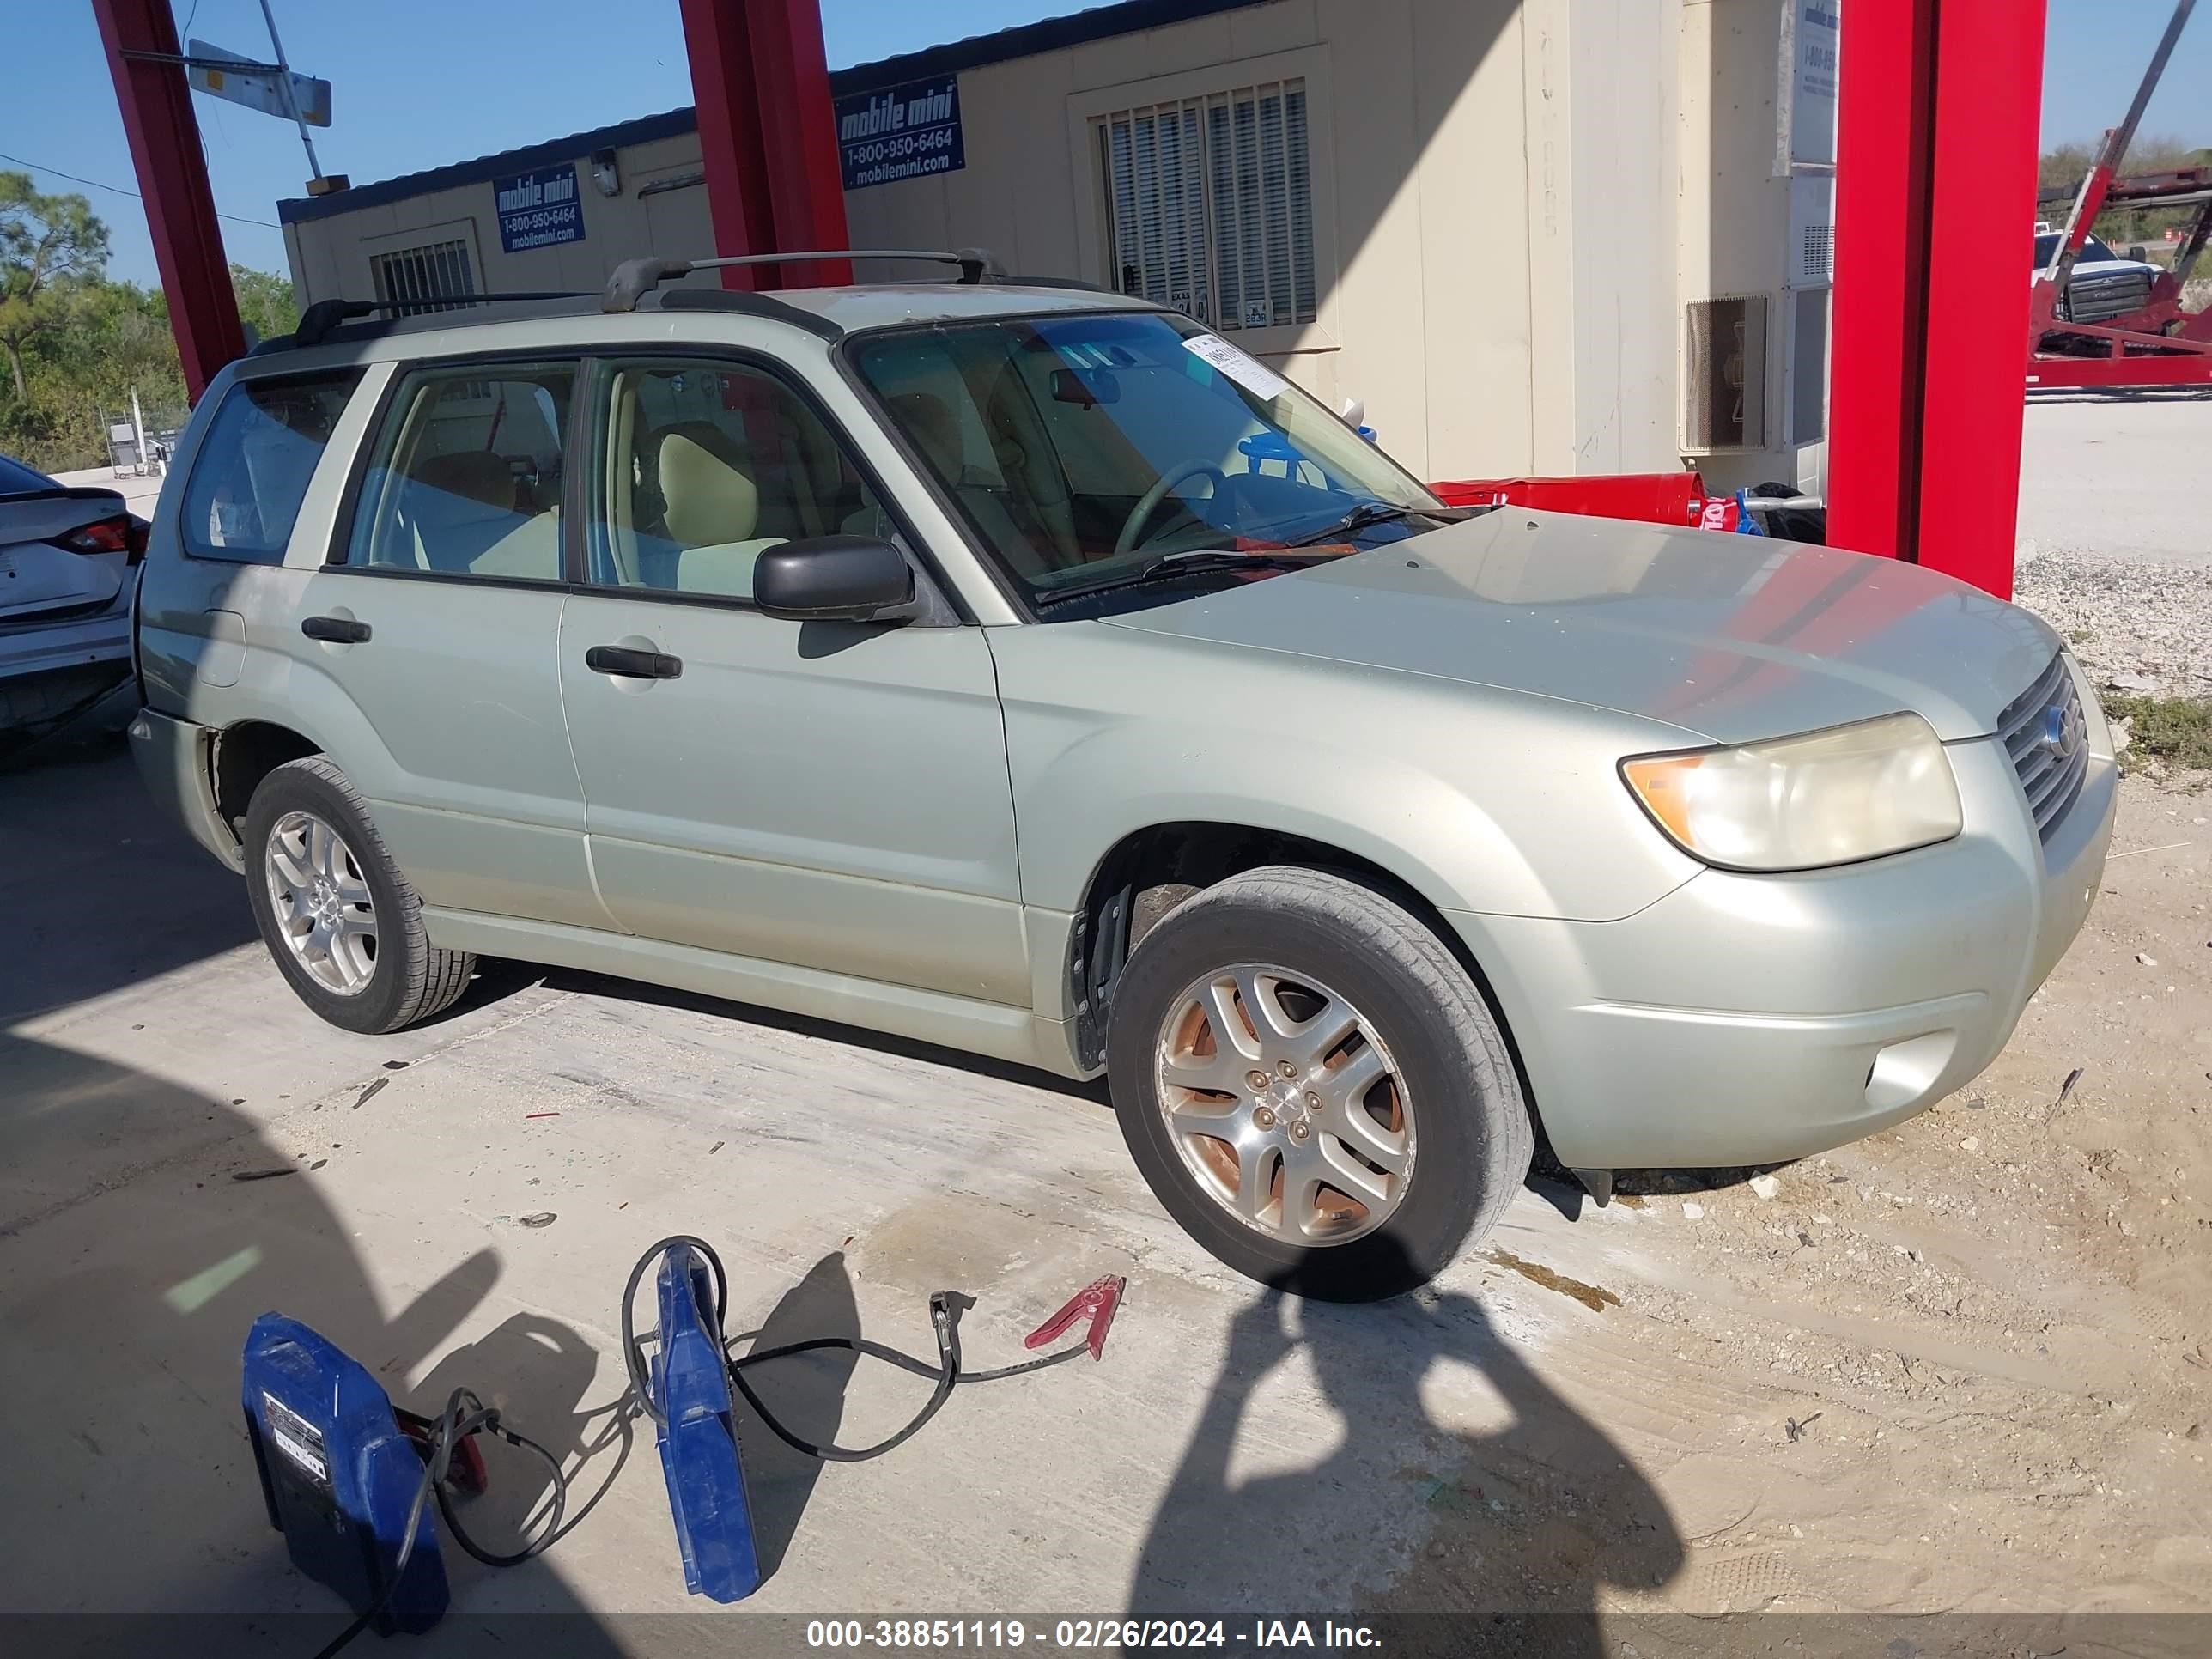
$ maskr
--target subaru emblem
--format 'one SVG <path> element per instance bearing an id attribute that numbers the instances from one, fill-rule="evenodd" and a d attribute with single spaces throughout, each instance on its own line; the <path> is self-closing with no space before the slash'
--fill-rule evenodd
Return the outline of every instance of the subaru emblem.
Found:
<path id="1" fill-rule="evenodd" d="M 2065 758 L 2071 746 L 2072 724 L 2069 712 L 2063 703 L 2053 703 L 2044 711 L 2042 743 L 2055 757 Z"/>

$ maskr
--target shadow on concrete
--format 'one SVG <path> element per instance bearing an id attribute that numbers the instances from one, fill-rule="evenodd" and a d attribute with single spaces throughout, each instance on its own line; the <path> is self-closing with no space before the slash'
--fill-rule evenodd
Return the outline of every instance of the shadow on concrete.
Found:
<path id="1" fill-rule="evenodd" d="M 0 1460 L 0 1616 L 11 1651 L 301 1654 L 336 1636 L 348 1615 L 334 1596 L 295 1573 L 264 1507 L 240 1406 L 241 1348 L 253 1319 L 273 1308 L 302 1319 L 357 1358 L 395 1394 L 495 1290 L 498 1255 L 481 1250 L 395 1306 L 305 1168 L 228 1106 L 158 1079 L 11 1032 L 0 1036 L 0 1413 L 11 1426 Z M 583 1449 L 579 1398 L 593 1359 L 581 1337 L 557 1323 L 526 1315 L 448 1358 L 415 1397 L 465 1379 L 489 1398 L 511 1388 L 516 1424 L 559 1453 Z M 621 1650 L 561 1582 L 557 1557 L 515 1570 L 533 1581 L 520 1597 L 573 1653 Z M 497 1462 L 480 1529 L 495 1549 L 537 1497 L 517 1453 Z M 118 1165 L 77 1156 L 132 1133 L 132 1126 L 164 1126 L 143 1159 Z M 445 1557 L 457 1593 L 453 1631 L 487 1622 L 465 1614 L 471 1565 L 448 1542 Z M 234 1173 L 280 1168 L 291 1172 L 246 1182 Z"/>
<path id="2" fill-rule="evenodd" d="M 86 1000 L 254 941 L 255 931 L 240 881 L 155 811 L 127 755 L 111 744 L 73 747 L 40 765 L 0 775 L 0 910 L 9 942 L 0 952 L 0 1023 Z"/>
<path id="3" fill-rule="evenodd" d="M 2026 396 L 2028 407 L 2062 404 L 2145 404 L 2212 402 L 2212 386 L 2179 386 L 2112 387 L 2030 387 Z"/>
<path id="4" fill-rule="evenodd" d="M 734 1417 L 741 1445 L 757 1558 L 764 1583 L 779 1570 L 791 1546 L 824 1465 L 780 1439 L 741 1395 L 733 1395 Z M 745 1380 L 769 1411 L 797 1437 L 818 1447 L 836 1443 L 844 1415 L 845 1395 L 859 1357 L 852 1349 L 826 1349 L 768 1362 L 745 1371 Z M 841 1250 L 826 1255 L 778 1302 L 744 1346 L 757 1352 L 805 1339 L 859 1338 L 860 1331 L 854 1291 L 844 1255 Z"/>
<path id="5" fill-rule="evenodd" d="M 1473 1297 L 1423 1293 L 1366 1307 L 1301 1303 L 1268 1291 L 1237 1313 L 1211 1395 L 1154 1519 L 1128 1593 L 1132 1616 L 1351 1615 L 1364 1607 L 1401 1613 L 1474 1613 L 1528 1624 L 1527 1642 L 1482 1650 L 1597 1656 L 1605 1652 L 1595 1612 L 1601 1586 L 1646 1589 L 1667 1583 L 1684 1565 L 1684 1545 L 1658 1496 L 1612 1440 L 1532 1372 Z M 1294 1361 L 1306 1370 L 1340 1423 L 1340 1439 L 1284 1470 L 1284 1448 L 1269 1431 L 1268 1395 L 1276 1389 L 1303 1392 L 1304 1376 L 1273 1375 Z M 1421 1398 L 1431 1370 L 1444 1363 L 1474 1370 L 1495 1395 L 1496 1425 L 1467 1433 L 1436 1422 Z M 1377 1537 L 1403 1540 L 1407 1559 L 1389 1586 L 1352 1582 L 1351 1564 L 1376 1559 Z M 1469 1628 L 1462 1620 L 1437 1632 L 1438 1652 L 1468 1650 Z M 1278 1468 L 1238 1478 L 1239 1450 Z"/>
<path id="6" fill-rule="evenodd" d="M 1104 1078 L 1085 1081 L 884 1032 L 628 979 L 556 968 L 532 971 L 512 988 L 541 981 L 549 988 L 618 998 L 633 1002 L 708 1014 L 931 1064 L 946 1066 L 999 1080 L 1047 1090 L 1109 1105 Z"/>

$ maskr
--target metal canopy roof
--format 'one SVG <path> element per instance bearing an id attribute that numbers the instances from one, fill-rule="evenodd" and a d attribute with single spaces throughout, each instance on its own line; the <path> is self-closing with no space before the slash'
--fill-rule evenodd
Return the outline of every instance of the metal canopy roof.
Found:
<path id="1" fill-rule="evenodd" d="M 1121 0 L 1116 3 L 833 71 L 830 78 L 832 96 L 842 98 L 1238 9 L 1267 0 Z M 599 149 L 627 147 L 696 131 L 696 110 L 688 106 L 319 197 L 278 201 L 279 221 L 286 224 L 304 222 L 551 166 Z"/>

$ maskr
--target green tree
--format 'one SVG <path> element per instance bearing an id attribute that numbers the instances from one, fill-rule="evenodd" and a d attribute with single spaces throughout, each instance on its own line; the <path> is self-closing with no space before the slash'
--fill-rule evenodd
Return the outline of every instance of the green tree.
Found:
<path id="1" fill-rule="evenodd" d="M 127 410 L 136 392 L 152 422 L 184 410 L 186 394 L 164 297 L 159 291 L 107 278 L 108 232 L 81 195 L 41 195 L 26 173 L 0 172 L 0 349 L 9 370 L 0 380 L 0 450 L 52 471 L 97 465 L 106 453 L 103 420 Z M 298 305 L 289 277 L 234 264 L 229 269 L 242 320 L 264 339 L 296 328 Z"/>
<path id="2" fill-rule="evenodd" d="M 2038 216 L 2061 225 L 2094 159 L 2099 146 L 2078 141 L 2057 146 L 2041 154 L 2039 162 L 2039 185 L 2045 198 L 2039 203 Z M 2195 208 L 2163 209 L 2110 208 L 2099 216 L 2092 229 L 2109 245 L 2124 252 L 2127 245 L 2159 236 L 2168 226 L 2186 222 L 2193 217 Z M 2172 137 L 2138 135 L 2130 148 L 2120 169 L 2121 176 L 2148 174 L 2204 165 L 2204 151 L 2194 149 Z"/>
<path id="3" fill-rule="evenodd" d="M 241 320 L 260 341 L 294 332 L 298 325 L 300 307 L 295 289 L 289 277 L 233 263 L 228 267 Z"/>
<path id="4" fill-rule="evenodd" d="M 23 353 L 34 337 L 66 326 L 82 285 L 103 276 L 108 252 L 108 232 L 82 194 L 40 194 L 27 173 L 0 172 L 0 352 L 6 357 L 17 400 L 28 398 Z"/>

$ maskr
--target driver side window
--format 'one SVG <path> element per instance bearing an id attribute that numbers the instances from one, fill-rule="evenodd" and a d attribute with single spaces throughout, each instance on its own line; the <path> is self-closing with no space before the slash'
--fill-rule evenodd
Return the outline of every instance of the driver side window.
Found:
<path id="1" fill-rule="evenodd" d="M 404 379 L 392 398 L 362 485 L 346 564 L 358 568 L 550 582 L 564 579 L 561 510 L 568 413 L 577 370 L 574 364 L 539 367 L 500 363 L 419 370 Z"/>
<path id="2" fill-rule="evenodd" d="M 680 359 L 614 364 L 605 378 L 604 465 L 595 466 L 588 539 L 590 577 L 596 585 L 713 599 L 750 600 L 754 565 L 762 553 L 784 542 L 834 533 L 891 538 L 897 528 L 834 433 L 810 404 L 773 374 L 734 362 Z"/>

